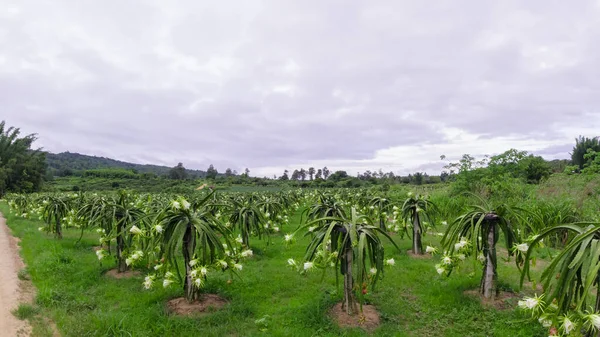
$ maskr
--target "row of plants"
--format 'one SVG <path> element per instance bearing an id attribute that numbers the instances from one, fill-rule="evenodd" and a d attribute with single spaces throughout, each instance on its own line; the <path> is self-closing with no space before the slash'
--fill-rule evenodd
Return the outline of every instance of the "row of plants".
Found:
<path id="1" fill-rule="evenodd" d="M 293 244 L 295 236 L 305 235 L 311 238 L 302 260 L 289 259 L 287 264 L 303 273 L 319 268 L 335 268 L 344 279 L 343 306 L 348 314 L 359 314 L 367 286 L 374 287 L 383 276 L 385 267 L 395 265 L 395 260 L 385 253 L 383 241 L 388 241 L 398 250 L 391 233 L 412 240 L 411 253 L 416 255 L 441 253 L 441 262 L 435 266 L 440 275 L 448 276 L 469 257 L 482 266 L 480 293 L 489 300 L 497 295 L 497 243 L 502 238 L 510 256 L 515 254 L 515 263 L 522 272 L 522 282 L 529 277 L 530 265 L 536 262 L 536 249 L 543 247 L 561 248 L 543 274 L 544 294 L 524 299 L 518 305 L 526 309 L 554 334 L 575 335 L 595 332 L 597 328 L 598 298 L 590 308 L 591 288 L 597 288 L 600 250 L 597 245 L 599 225 L 595 223 L 578 223 L 579 215 L 568 206 L 544 207 L 544 203 L 509 205 L 492 202 L 470 195 L 454 198 L 397 193 L 376 194 L 372 192 L 340 189 L 326 192 L 300 191 L 249 193 L 216 193 L 210 189 L 183 196 L 156 194 L 135 194 L 124 191 L 114 194 L 11 195 L 7 198 L 12 209 L 25 217 L 41 217 L 48 225 L 40 229 L 61 237 L 63 226 L 99 231 L 101 248 L 96 251 L 100 260 L 114 255 L 120 273 L 134 267 L 148 271 L 143 286 L 149 290 L 159 283 L 166 287 L 179 282 L 189 302 L 200 298 L 207 278 L 213 273 L 227 271 L 237 275 L 243 268 L 242 260 L 253 256 L 250 239 L 254 238 L 271 240 L 272 236 L 281 233 L 286 244 Z M 442 247 L 423 246 L 423 237 L 429 233 L 442 236 Z M 288 220 L 290 215 L 300 208 L 304 210 L 301 227 L 292 228 Z M 444 219 L 456 219 L 447 223 Z"/>

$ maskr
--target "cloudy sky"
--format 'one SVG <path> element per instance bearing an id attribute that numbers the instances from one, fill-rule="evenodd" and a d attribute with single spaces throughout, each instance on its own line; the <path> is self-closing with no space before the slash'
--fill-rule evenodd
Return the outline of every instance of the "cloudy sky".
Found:
<path id="1" fill-rule="evenodd" d="M 251 175 L 280 175 L 284 168 L 327 167 L 355 172 L 379 168 L 401 174 L 423 170 L 436 174 L 443 165 L 440 154 L 454 160 L 464 153 L 478 155 L 499 153 L 511 148 L 531 151 L 548 159 L 567 158 L 577 135 L 595 136 L 600 133 L 600 1 L 509 0 L 505 1 L 374 1 L 336 0 L 271 1 L 53 0 L 0 0 L 0 118 L 28 133 L 39 133 L 38 145 L 52 152 L 71 151 L 135 162 L 169 165 L 182 161 L 187 168 L 205 169 L 212 162 L 219 170 L 251 168 Z"/>

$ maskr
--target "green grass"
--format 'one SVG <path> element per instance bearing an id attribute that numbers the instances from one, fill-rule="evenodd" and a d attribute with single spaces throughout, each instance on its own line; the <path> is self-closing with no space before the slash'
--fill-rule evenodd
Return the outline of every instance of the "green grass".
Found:
<path id="1" fill-rule="evenodd" d="M 38 312 L 38 308 L 35 307 L 29 304 L 20 304 L 19 307 L 12 312 L 14 316 L 21 320 L 32 319 Z"/>
<path id="2" fill-rule="evenodd" d="M 228 299 L 229 303 L 224 309 L 198 318 L 175 317 L 168 314 L 164 305 L 169 299 L 182 296 L 182 290 L 178 288 L 145 291 L 142 287 L 143 275 L 132 279 L 113 279 L 103 274 L 114 266 L 114 261 L 99 263 L 92 248 L 97 244 L 97 236 L 92 233 L 85 234 L 81 245 L 76 245 L 79 234 L 76 230 L 66 230 L 64 239 L 60 241 L 37 230 L 40 225 L 37 221 L 22 219 L 8 214 L 8 207 L 2 202 L 0 209 L 5 215 L 14 234 L 21 238 L 22 254 L 28 267 L 28 274 L 38 290 L 36 304 L 43 316 L 51 318 L 64 336 L 359 336 L 367 335 L 360 329 L 344 330 L 337 327 L 326 315 L 330 307 L 341 300 L 341 289 L 336 287 L 333 270 L 302 275 L 286 267 L 290 256 L 301 261 L 308 239 L 301 238 L 292 246 L 286 247 L 281 236 L 274 236 L 270 246 L 256 239 L 251 240 L 255 256 L 245 263 L 241 277 L 228 284 L 229 274 L 223 274 L 209 281 L 206 290 Z M 367 300 L 378 308 L 382 318 L 382 324 L 373 334 L 381 336 L 546 336 L 544 329 L 513 309 L 500 311 L 482 306 L 479 301 L 463 294 L 465 290 L 478 288 L 479 274 L 469 277 L 472 268 L 469 263 L 449 278 L 439 277 L 433 267 L 439 259 L 413 259 L 404 253 L 410 246 L 410 241 L 393 236 L 403 252 L 393 251 L 389 245 L 385 255 L 396 258 L 396 266 L 385 270 L 385 279 L 378 284 L 377 289 L 367 295 Z M 517 289 L 519 275 L 513 263 L 502 263 L 499 267 L 500 280 L 506 288 Z M 423 243 L 437 245 L 438 237 L 426 236 Z M 293 228 L 284 228 L 283 232 L 290 232 Z M 292 221 L 300 220 L 298 215 Z"/>

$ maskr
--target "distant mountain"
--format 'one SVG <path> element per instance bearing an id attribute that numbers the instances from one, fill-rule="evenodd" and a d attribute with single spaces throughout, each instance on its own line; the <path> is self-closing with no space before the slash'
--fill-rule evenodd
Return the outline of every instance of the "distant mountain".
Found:
<path id="1" fill-rule="evenodd" d="M 57 154 L 46 153 L 46 160 L 48 172 L 57 176 L 61 176 L 70 175 L 78 171 L 97 169 L 116 168 L 121 169 L 134 170 L 140 173 L 152 173 L 158 175 L 167 175 L 172 167 L 146 164 L 138 164 L 125 162 L 103 157 L 91 156 L 76 153 L 65 152 Z M 188 177 L 205 177 L 206 171 L 186 169 Z"/>

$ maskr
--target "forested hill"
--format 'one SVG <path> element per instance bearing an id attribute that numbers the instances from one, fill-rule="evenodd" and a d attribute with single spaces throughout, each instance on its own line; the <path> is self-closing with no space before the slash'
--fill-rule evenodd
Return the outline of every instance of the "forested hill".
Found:
<path id="1" fill-rule="evenodd" d="M 98 169 L 106 169 L 108 168 L 134 170 L 140 173 L 152 173 L 158 175 L 168 175 L 172 167 L 144 164 L 137 164 L 125 162 L 103 157 L 91 156 L 76 153 L 64 152 L 59 154 L 47 153 L 46 156 L 47 169 L 52 175 L 61 176 L 70 175 L 78 171 Z M 206 175 L 206 171 L 186 169 L 187 174 L 192 177 L 202 177 Z"/>

